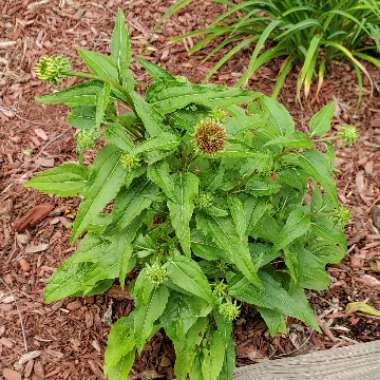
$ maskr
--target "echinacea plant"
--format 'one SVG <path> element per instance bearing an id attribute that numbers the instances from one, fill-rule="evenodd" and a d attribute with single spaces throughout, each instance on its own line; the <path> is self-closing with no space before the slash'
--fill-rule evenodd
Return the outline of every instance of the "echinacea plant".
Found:
<path id="1" fill-rule="evenodd" d="M 89 72 L 77 72 L 49 69 L 51 62 L 45 57 L 37 72 L 41 79 L 56 83 L 65 76 L 87 78 L 78 84 L 37 98 L 43 104 L 64 104 L 70 108 L 68 122 L 76 131 L 80 163 L 69 162 L 39 174 L 26 183 L 27 187 L 66 197 L 81 196 L 81 202 L 72 229 L 71 243 L 81 239 L 76 252 L 65 260 L 48 281 L 44 296 L 47 303 L 70 297 L 104 294 L 114 283 L 127 288 L 134 301 L 133 311 L 116 322 L 111 329 L 105 355 L 105 372 L 109 380 L 125 380 L 145 345 L 158 330 L 163 330 L 173 343 L 176 356 L 174 371 L 178 380 L 230 380 L 235 366 L 233 322 L 239 315 L 242 303 L 251 305 L 264 320 L 271 335 L 286 333 L 287 316 L 296 318 L 319 332 L 319 327 L 305 294 L 305 289 L 324 290 L 330 285 L 325 264 L 339 262 L 347 252 L 343 228 L 350 215 L 339 205 L 334 177 L 334 150 L 325 134 L 330 131 L 335 103 L 329 103 L 310 120 L 308 133 L 300 132 L 286 109 L 273 99 L 250 91 L 210 84 L 195 84 L 174 76 L 148 61 L 138 60 L 153 79 L 144 96 L 135 91 L 136 85 L 129 67 L 131 60 L 130 40 L 120 10 L 112 37 L 111 56 L 80 49 L 79 53 Z M 98 140 L 103 143 L 92 165 L 84 164 L 83 153 L 94 146 Z M 130 112 L 120 112 L 117 103 L 126 104 Z"/>

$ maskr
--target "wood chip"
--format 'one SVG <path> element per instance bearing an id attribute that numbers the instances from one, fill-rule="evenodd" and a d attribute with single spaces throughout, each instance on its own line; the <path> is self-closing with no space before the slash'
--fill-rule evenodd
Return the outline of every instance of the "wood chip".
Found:
<path id="1" fill-rule="evenodd" d="M 24 354 L 19 358 L 18 363 L 21 366 L 30 361 L 40 356 L 41 355 L 41 351 L 35 350 L 36 351 L 31 351 Z"/>
<path id="2" fill-rule="evenodd" d="M 3 371 L 3 375 L 5 379 L 6 380 L 20 380 L 22 379 L 21 374 L 16 371 L 13 370 L 8 368 L 5 368 Z"/>
<path id="3" fill-rule="evenodd" d="M 52 204 L 44 203 L 46 204 L 42 204 L 35 207 L 26 214 L 20 218 L 15 222 L 14 227 L 17 232 L 21 232 L 22 231 L 29 226 L 35 226 L 41 221 L 53 210 L 54 206 Z"/>
<path id="4" fill-rule="evenodd" d="M 374 226 L 380 231 L 380 207 L 377 205 L 376 205 L 372 207 L 371 211 L 371 215 Z"/>
<path id="5" fill-rule="evenodd" d="M 32 254 L 42 252 L 48 249 L 49 248 L 49 244 L 45 243 L 41 243 L 43 244 L 31 245 L 27 246 L 25 250 L 25 253 L 28 254 Z"/>

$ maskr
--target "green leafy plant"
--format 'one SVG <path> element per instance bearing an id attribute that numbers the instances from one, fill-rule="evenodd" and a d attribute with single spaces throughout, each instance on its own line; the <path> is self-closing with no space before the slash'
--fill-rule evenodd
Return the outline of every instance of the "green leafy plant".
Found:
<path id="1" fill-rule="evenodd" d="M 348 59 L 355 68 L 360 88 L 362 88 L 362 77 L 363 73 L 372 81 L 367 70 L 360 60 L 367 61 L 380 68 L 380 60 L 376 57 L 380 52 L 380 3 L 376 0 L 320 0 L 316 1 L 304 0 L 242 0 L 237 3 L 229 0 L 214 0 L 215 3 L 225 4 L 227 11 L 218 17 L 207 28 L 193 31 L 174 40 L 190 37 L 202 37 L 189 52 L 194 53 L 213 42 L 213 46 L 205 60 L 209 59 L 226 47 L 230 48 L 208 73 L 206 80 L 216 73 L 227 61 L 244 48 L 255 45 L 248 65 L 237 85 L 245 85 L 253 74 L 263 65 L 275 58 L 282 56 L 286 58 L 280 70 L 274 91 L 274 97 L 279 94 L 286 78 L 294 65 L 298 63 L 302 65 L 297 84 L 297 97 L 300 98 L 302 86 L 306 97 L 308 97 L 313 79 L 318 76 L 317 96 L 323 84 L 326 68 L 333 59 Z M 180 9 L 193 2 L 193 0 L 178 0 L 164 15 L 168 17 Z M 265 50 L 267 42 L 271 43 Z"/>
<path id="2" fill-rule="evenodd" d="M 59 69 L 45 71 L 43 79 L 54 83 L 68 76 L 87 78 L 83 82 L 37 98 L 42 104 L 64 104 L 70 108 L 68 121 L 76 130 L 80 163 L 69 162 L 38 174 L 26 183 L 27 187 L 66 197 L 79 195 L 82 199 L 72 229 L 72 243 L 82 238 L 75 253 L 64 261 L 49 280 L 43 296 L 48 303 L 68 297 L 102 294 L 116 282 L 133 296 L 134 308 L 130 314 L 118 320 L 111 329 L 105 356 L 105 372 L 110 380 L 125 380 L 133 365 L 136 355 L 140 355 L 146 342 L 162 328 L 174 344 L 176 359 L 174 371 L 178 379 L 206 380 L 231 379 L 235 364 L 233 321 L 239 316 L 241 303 L 252 305 L 265 321 L 271 334 L 286 333 L 286 316 L 295 317 L 319 332 L 319 328 L 303 289 L 325 289 L 329 282 L 325 269 L 326 263 L 338 263 L 347 251 L 343 228 L 349 217 L 349 212 L 339 206 L 334 178 L 334 150 L 329 141 L 335 137 L 321 138 L 330 131 L 335 103 L 329 103 L 311 119 L 308 133 L 299 132 L 287 110 L 273 99 L 253 92 L 211 84 L 195 84 L 171 74 L 143 59 L 138 61 L 153 79 L 144 96 L 135 91 L 136 84 L 130 71 L 131 48 L 123 14 L 119 10 L 112 38 L 112 56 L 80 49 L 79 53 L 89 72 L 70 71 L 72 66 L 57 64 L 57 56 L 52 60 Z M 94 146 L 99 139 L 104 142 L 92 165 L 84 165 L 83 152 Z M 118 112 L 117 103 L 129 106 L 130 112 Z M 352 126 L 344 126 L 340 132 L 350 129 L 348 136 L 352 143 Z"/>

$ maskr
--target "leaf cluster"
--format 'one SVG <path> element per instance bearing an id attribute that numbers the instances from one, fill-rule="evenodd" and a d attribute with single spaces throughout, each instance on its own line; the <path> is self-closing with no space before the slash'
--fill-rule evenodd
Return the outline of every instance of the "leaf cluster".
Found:
<path id="1" fill-rule="evenodd" d="M 144 96 L 136 92 L 136 84 L 130 71 L 131 49 L 123 14 L 119 12 L 112 38 L 112 56 L 80 49 L 80 56 L 90 72 L 74 74 L 88 80 L 37 99 L 44 104 L 66 104 L 70 109 L 68 122 L 80 132 L 89 132 L 105 142 L 91 165 L 67 163 L 39 174 L 26 183 L 27 187 L 62 196 L 80 196 L 82 200 L 72 227 L 72 243 L 82 237 L 76 252 L 64 261 L 49 279 L 45 292 L 45 302 L 52 302 L 71 296 L 102 294 L 116 282 L 128 289 L 134 300 L 134 311 L 114 323 L 110 333 L 105 358 L 105 372 L 110 380 L 125 380 L 133 365 L 136 356 L 142 352 L 145 344 L 159 329 L 163 329 L 174 345 L 176 355 L 175 374 L 178 379 L 204 380 L 231 379 L 235 364 L 235 355 L 232 328 L 242 303 L 252 305 L 265 321 L 271 334 L 286 333 L 286 316 L 295 317 L 315 329 L 319 328 L 305 294 L 304 289 L 325 289 L 329 282 L 325 269 L 326 264 L 339 262 L 345 254 L 346 246 L 342 223 L 338 222 L 340 209 L 333 177 L 334 149 L 320 137 L 329 132 L 335 104 L 331 102 L 311 119 L 307 133 L 297 131 L 293 119 L 283 106 L 273 99 L 244 90 L 208 84 L 198 85 L 174 76 L 148 61 L 138 61 L 153 79 Z M 218 137 L 227 139 L 214 153 L 199 150 L 194 134 L 206 121 L 213 126 L 207 131 L 224 130 Z"/>

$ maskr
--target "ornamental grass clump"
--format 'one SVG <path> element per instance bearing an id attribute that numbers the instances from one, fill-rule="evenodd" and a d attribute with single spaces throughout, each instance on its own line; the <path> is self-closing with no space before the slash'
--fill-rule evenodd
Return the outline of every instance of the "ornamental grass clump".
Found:
<path id="1" fill-rule="evenodd" d="M 379 68 L 380 38 L 380 5 L 379 0 L 241 0 L 237 2 L 226 0 L 214 0 L 214 2 L 225 6 L 226 10 L 205 28 L 193 31 L 173 40 L 179 40 L 190 37 L 201 37 L 189 51 L 193 53 L 211 45 L 205 61 L 222 51 L 226 51 L 206 76 L 206 81 L 210 78 L 237 53 L 248 47 L 253 47 L 248 65 L 237 85 L 245 85 L 257 70 L 263 65 L 279 57 L 284 58 L 274 90 L 274 96 L 278 95 L 286 78 L 296 64 L 302 66 L 298 77 L 296 93 L 299 99 L 303 86 L 305 98 L 309 95 L 313 80 L 317 78 L 317 96 L 323 84 L 326 70 L 332 60 L 345 60 L 351 63 L 355 69 L 360 90 L 362 90 L 363 74 L 372 81 L 363 61 L 367 61 Z M 165 17 L 168 17 L 195 0 L 177 0 L 174 5 L 167 10 Z"/>
<path id="2" fill-rule="evenodd" d="M 318 323 L 305 295 L 305 289 L 324 290 L 330 285 L 325 264 L 339 262 L 347 252 L 343 228 L 350 215 L 339 206 L 334 176 L 334 150 L 325 134 L 330 132 L 334 104 L 330 103 L 311 118 L 307 134 L 296 130 L 294 121 L 284 107 L 272 98 L 241 89 L 209 84 L 194 84 L 176 77 L 147 61 L 140 59 L 139 63 L 153 79 L 144 96 L 136 92 L 136 83 L 130 70 L 131 48 L 123 14 L 119 12 L 113 34 L 110 56 L 82 49 L 78 52 L 89 72 L 69 71 L 64 74 L 85 78 L 82 82 L 36 99 L 42 104 L 65 104 L 70 110 L 67 121 L 76 131 L 80 163 L 70 162 L 38 174 L 26 183 L 27 187 L 66 197 L 81 196 L 81 202 L 72 229 L 71 243 L 80 241 L 75 253 L 66 259 L 48 280 L 44 295 L 45 302 L 50 303 L 69 297 L 89 296 L 104 293 L 115 283 L 127 288 L 134 301 L 133 310 L 114 324 L 109 335 L 105 358 L 105 372 L 109 380 L 125 380 L 145 345 L 157 331 L 163 330 L 173 343 L 176 356 L 174 371 L 178 380 L 230 380 L 235 366 L 233 322 L 239 315 L 242 303 L 251 305 L 264 319 L 272 336 L 287 333 L 287 317 L 296 318 L 319 332 Z M 93 163 L 87 166 L 83 159 L 84 151 L 93 148 L 100 138 L 101 147 Z M 48 82 L 59 79 L 53 70 L 50 76 L 39 76 Z M 118 102 L 128 106 L 129 112 L 119 112 Z"/>

